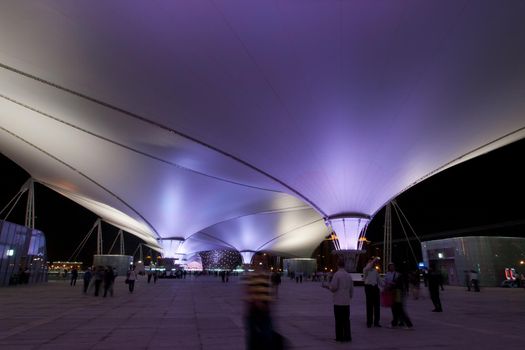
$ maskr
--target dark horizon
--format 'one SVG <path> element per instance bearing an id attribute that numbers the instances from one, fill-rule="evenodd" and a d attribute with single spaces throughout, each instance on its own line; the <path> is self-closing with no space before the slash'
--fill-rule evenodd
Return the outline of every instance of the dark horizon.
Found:
<path id="1" fill-rule="evenodd" d="M 525 237 L 525 214 L 520 205 L 516 205 L 525 195 L 525 171 L 518 160 L 525 158 L 525 140 L 521 140 L 455 166 L 431 177 L 407 190 L 395 199 L 405 214 L 421 240 L 480 234 L 487 235 Z M 95 223 L 97 216 L 79 205 L 41 185 L 37 184 L 35 192 L 36 220 L 36 227 L 46 235 L 49 261 L 67 260 Z M 1 180 L 3 187 L 0 197 L 0 208 L 4 207 L 30 176 L 16 164 L 1 154 L 0 161 L 2 165 Z M 375 246 L 383 240 L 384 208 L 381 208 L 368 226 L 367 237 Z M 394 255 L 396 251 L 396 243 L 406 251 L 405 237 L 394 211 L 392 212 Z M 92 255 L 96 252 L 96 234 L 94 234 L 79 255 L 79 260 L 89 264 Z M 119 231 L 116 227 L 103 223 L 104 248 L 106 251 Z M 7 220 L 20 224 L 24 223 L 25 201 L 24 197 Z M 142 240 L 128 233 L 125 237 L 126 245 L 126 253 L 131 255 Z M 144 256 L 150 248 L 144 248 Z M 119 248 L 117 243 L 114 252 Z"/>

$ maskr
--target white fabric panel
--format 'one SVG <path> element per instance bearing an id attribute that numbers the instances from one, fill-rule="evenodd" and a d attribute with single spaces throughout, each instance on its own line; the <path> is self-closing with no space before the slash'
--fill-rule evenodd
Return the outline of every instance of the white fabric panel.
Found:
<path id="1" fill-rule="evenodd" d="M 49 119 L 73 129 L 87 133 L 98 138 L 99 143 L 112 142 L 144 156 L 160 160 L 182 170 L 204 174 L 224 181 L 239 182 L 245 185 L 275 190 L 283 190 L 282 186 L 253 170 L 228 157 L 208 148 L 191 141 L 168 130 L 118 111 L 108 108 L 67 92 L 57 89 L 53 89 L 42 83 L 7 70 L 0 68 L 0 95 L 14 104 L 23 105 L 28 111 L 33 110 L 35 119 Z M 25 113 L 22 108 L 16 113 Z M 18 115 L 11 111 L 11 116 Z"/>
<path id="2" fill-rule="evenodd" d="M 224 222 L 205 229 L 195 235 L 200 237 L 204 236 L 216 238 L 239 251 L 278 251 L 287 255 L 304 256 L 310 256 L 315 248 L 329 232 L 320 216 L 312 209 L 302 209 L 243 216 L 237 219 Z"/>
<path id="3" fill-rule="evenodd" d="M 187 239 L 184 243 L 177 251 L 177 253 L 188 254 L 194 254 L 203 251 L 219 249 L 234 249 L 234 248 L 212 237 L 195 234 Z M 165 254 L 167 256 L 173 256 L 173 250 L 168 249 L 166 243 L 163 241 L 161 244 L 163 245 Z"/>
<path id="4" fill-rule="evenodd" d="M 316 217 L 352 214 L 371 216 L 393 197 L 434 173 L 525 136 L 525 20 L 525 5 L 521 1 L 471 3 L 460 1 L 332 1 L 284 2 L 232 0 L 159 2 L 75 2 L 46 0 L 0 2 L 0 150 L 34 177 L 138 235 L 188 238 L 181 248 L 191 252 L 224 245 L 253 250 L 255 245 L 269 243 L 263 249 L 304 256 L 321 239 L 324 223 L 310 224 L 314 215 L 290 220 L 300 228 L 272 241 L 284 231 L 276 214 L 253 214 L 303 207 L 307 203 L 317 210 Z M 247 237 L 252 220 L 261 226 Z"/>

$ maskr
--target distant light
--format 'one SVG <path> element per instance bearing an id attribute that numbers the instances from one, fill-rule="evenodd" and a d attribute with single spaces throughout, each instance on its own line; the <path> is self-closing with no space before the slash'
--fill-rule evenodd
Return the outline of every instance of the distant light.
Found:
<path id="1" fill-rule="evenodd" d="M 525 263 L 525 261 L 521 260 L 520 263 L 520 265 L 524 265 Z"/>
<path id="2" fill-rule="evenodd" d="M 442 259 L 443 257 L 443 253 L 438 253 L 438 258 Z"/>
<path id="3" fill-rule="evenodd" d="M 259 265 L 262 265 L 262 262 L 260 262 Z"/>
<path id="4" fill-rule="evenodd" d="M 10 249 L 8 250 L 7 251 L 7 256 L 14 256 L 14 249 Z"/>

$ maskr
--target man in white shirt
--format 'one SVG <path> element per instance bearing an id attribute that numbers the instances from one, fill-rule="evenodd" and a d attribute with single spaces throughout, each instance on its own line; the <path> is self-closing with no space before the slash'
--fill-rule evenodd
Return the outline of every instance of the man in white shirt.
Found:
<path id="1" fill-rule="evenodd" d="M 375 268 L 375 266 L 380 259 L 379 257 L 369 259 L 368 263 L 363 270 L 366 301 L 367 327 L 371 329 L 372 324 L 376 327 L 381 327 L 380 322 L 380 289 L 379 291 L 380 279 L 379 274 Z"/>
<path id="2" fill-rule="evenodd" d="M 338 270 L 334 275 L 330 284 L 323 283 L 322 287 L 329 289 L 333 294 L 334 311 L 336 334 L 336 341 L 341 342 L 351 342 L 350 321 L 350 301 L 353 295 L 353 281 L 351 276 L 344 268 L 344 260 L 340 259 L 338 262 Z"/>

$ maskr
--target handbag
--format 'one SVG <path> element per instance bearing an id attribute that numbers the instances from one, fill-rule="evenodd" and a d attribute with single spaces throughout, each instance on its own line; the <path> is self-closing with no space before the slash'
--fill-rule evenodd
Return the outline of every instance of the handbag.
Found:
<path id="1" fill-rule="evenodd" d="M 129 284 L 129 280 L 127 277 L 125 280 L 125 284 Z"/>
<path id="2" fill-rule="evenodd" d="M 386 289 L 382 291 L 380 297 L 381 306 L 386 307 L 391 307 L 393 303 L 394 299 L 394 295 L 392 290 L 388 290 Z"/>

